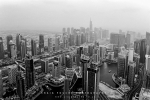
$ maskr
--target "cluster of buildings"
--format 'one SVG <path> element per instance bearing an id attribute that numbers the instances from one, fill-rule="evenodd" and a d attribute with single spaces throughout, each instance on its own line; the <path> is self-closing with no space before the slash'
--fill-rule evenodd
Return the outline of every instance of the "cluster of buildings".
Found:
<path id="1" fill-rule="evenodd" d="M 138 34 L 135 32 L 131 31 L 127 31 L 127 33 L 123 32 L 121 31 L 123 30 L 119 30 L 119 33 L 113 33 L 113 31 L 110 35 L 110 42 L 111 44 L 115 44 L 119 46 L 119 47 L 124 46 L 127 48 L 133 47 L 134 45 L 135 38 L 136 39 L 141 39 L 142 38 L 142 34 L 141 36 L 139 32 Z"/>
<path id="2" fill-rule="evenodd" d="M 108 30 L 104 30 L 100 28 L 95 28 L 93 31 L 92 25 L 92 21 L 90 21 L 90 28 L 84 29 L 86 28 L 82 27 L 79 29 L 67 28 L 67 32 L 65 28 L 63 28 L 63 34 L 61 35 L 56 34 L 54 38 L 48 38 L 48 48 L 47 52 L 49 53 L 49 57 L 43 57 L 46 51 L 45 49 L 44 40 L 44 35 L 40 34 L 39 37 L 39 43 L 35 42 L 37 41 L 33 39 L 31 39 L 31 44 L 30 49 L 28 46 L 27 39 L 22 36 L 23 35 L 17 34 L 16 37 L 16 43 L 14 43 L 12 35 L 8 35 L 6 39 L 7 39 L 7 50 L 4 50 L 3 41 L 3 40 L 0 36 L 0 60 L 2 64 L 0 71 L 0 87 L 2 91 L 0 91 L 0 98 L 2 98 L 5 91 L 3 91 L 4 84 L 4 77 L 3 76 L 7 76 L 6 78 L 8 79 L 8 83 L 12 85 L 16 88 L 17 93 L 21 100 L 24 100 L 31 90 L 36 90 L 35 88 L 33 89 L 31 88 L 35 87 L 36 82 L 43 78 L 43 72 L 45 77 L 46 74 L 51 74 L 51 79 L 53 78 L 54 80 L 59 79 L 61 79 L 63 75 L 62 76 L 63 73 L 65 77 L 64 82 L 65 87 L 64 92 L 70 91 L 70 88 L 68 84 L 70 84 L 73 78 L 73 76 L 77 75 L 78 79 L 80 76 L 80 79 L 85 70 L 88 73 L 83 75 L 84 78 L 83 78 L 81 83 L 85 84 L 84 80 L 89 83 L 89 84 L 85 86 L 90 86 L 89 88 L 82 86 L 84 91 L 85 92 L 89 91 L 90 92 L 94 91 L 98 91 L 97 89 L 99 76 L 100 70 L 99 72 L 99 67 L 101 63 L 101 59 L 105 58 L 106 50 L 106 48 L 102 46 L 98 46 L 92 43 L 96 40 L 94 39 L 100 39 L 96 36 L 100 35 L 101 39 L 105 39 L 109 36 L 109 32 Z M 2 63 L 4 59 L 9 59 L 13 60 L 14 63 L 6 64 L 5 65 Z M 86 58 L 82 58 L 81 55 L 83 55 L 89 57 L 89 59 L 85 64 L 84 59 L 88 60 Z M 73 47 L 73 51 L 72 48 L 70 53 L 63 53 L 62 51 L 66 51 L 71 48 L 70 47 Z M 61 52 L 59 55 L 58 55 L 51 57 L 52 54 L 57 52 Z M 91 75 L 93 78 L 95 83 L 91 84 L 90 79 Z M 73 70 L 79 68 L 80 70 L 82 65 L 82 72 L 81 69 L 78 73 Z M 5 75 L 3 68 L 7 71 L 7 75 Z M 86 45 L 85 43 L 91 43 L 90 45 Z M 90 87 L 94 85 L 94 89 L 92 91 L 92 87 Z M 93 97 L 97 98 L 97 95 Z M 88 76 L 86 75 L 89 74 Z M 89 77 L 89 82 L 88 80 Z"/>
<path id="3" fill-rule="evenodd" d="M 142 88 L 141 91 L 142 92 L 138 91 L 136 92 L 140 94 L 139 96 L 139 100 L 144 100 L 141 98 L 150 98 L 148 95 L 149 95 L 149 81 L 150 83 L 149 76 L 150 76 L 149 73 L 149 40 L 150 33 L 146 32 L 146 39 L 142 39 L 134 40 L 134 38 L 133 37 L 133 42 L 127 43 L 127 48 L 122 50 L 118 53 L 118 61 L 117 74 L 116 74 L 117 76 L 123 84 L 120 85 L 125 85 L 125 84 L 129 86 L 131 90 L 135 88 L 135 84 L 137 84 L 137 76 L 141 76 L 142 77 L 141 81 L 138 81 L 142 84 L 143 84 L 141 88 L 139 85 L 139 89 Z M 129 36 L 128 33 L 126 38 L 130 37 L 129 39 L 126 39 L 131 41 L 131 40 L 130 34 Z M 119 40 L 116 42 L 111 42 L 114 44 L 120 43 Z M 111 37 L 110 42 L 115 40 L 113 38 L 112 39 Z M 112 38 L 114 36 L 117 35 L 112 34 Z M 126 43 L 123 43 L 123 44 L 119 46 L 122 46 Z M 141 75 L 141 71 L 143 70 L 143 72 Z M 121 34 L 116 34 L 119 36 Z"/>
<path id="4" fill-rule="evenodd" d="M 11 35 L 7 36 L 7 49 L 5 52 L 3 45 L 3 40 L 0 36 L 0 60 L 2 61 L 7 58 L 11 59 L 15 62 L 16 61 L 21 61 L 21 65 L 20 63 L 10 64 L 6 67 L 8 76 L 7 76 L 9 84 L 13 84 L 16 88 L 18 96 L 19 96 L 20 100 L 24 100 L 28 94 L 31 98 L 34 92 L 41 90 L 36 84 L 36 82 L 40 81 L 46 76 L 49 81 L 55 85 L 60 85 L 58 84 L 63 83 L 64 87 L 63 96 L 65 100 L 69 100 L 74 98 L 84 100 L 87 98 L 87 100 L 97 100 L 99 97 L 99 92 L 98 87 L 100 80 L 100 66 L 102 66 L 102 61 L 106 58 L 106 54 L 109 54 L 107 59 L 112 59 L 117 58 L 118 63 L 116 76 L 120 79 L 121 83 L 121 89 L 129 86 L 131 90 L 134 88 L 136 81 L 136 76 L 140 76 L 140 69 L 144 70 L 143 76 L 145 77 L 142 80 L 143 84 L 140 94 L 139 99 L 143 98 L 148 97 L 150 93 L 150 69 L 149 65 L 150 57 L 150 33 L 146 32 L 146 39 L 139 39 L 135 41 L 135 37 L 140 37 L 140 35 L 135 34 L 135 32 L 128 31 L 126 34 L 120 30 L 119 33 L 120 34 L 114 33 L 109 34 L 109 31 L 101 28 L 93 28 L 91 20 L 90 23 L 90 27 L 86 29 L 84 27 L 80 27 L 80 29 L 68 28 L 63 28 L 63 35 L 56 34 L 54 38 L 48 38 L 48 46 L 47 50 L 45 49 L 44 40 L 44 35 L 40 34 L 39 37 L 39 43 L 37 43 L 35 39 L 31 39 L 31 45 L 29 50 L 27 47 L 27 41 L 24 37 L 17 33 L 16 40 L 15 44 Z M 116 47 L 111 46 L 110 48 L 113 52 L 106 53 L 109 49 L 95 41 L 99 39 L 104 39 L 106 40 L 110 38 L 110 43 Z M 3 89 L 4 83 L 3 75 L 4 71 L 0 68 L 0 91 L 0 98 L 2 98 L 4 93 Z M 48 54 L 48 57 L 44 57 L 46 51 Z M 2 67 L 5 66 L 1 63 Z M 125 45 L 125 48 L 121 47 Z M 55 53 L 58 55 L 53 55 Z M 70 52 L 63 52 L 68 51 Z"/>

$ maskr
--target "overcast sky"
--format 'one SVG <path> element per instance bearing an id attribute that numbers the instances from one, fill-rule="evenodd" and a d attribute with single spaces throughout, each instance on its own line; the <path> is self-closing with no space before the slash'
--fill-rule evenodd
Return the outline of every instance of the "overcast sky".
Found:
<path id="1" fill-rule="evenodd" d="M 111 30 L 118 31 L 121 29 L 124 31 L 134 31 L 144 33 L 147 31 L 150 31 L 150 0 L 0 0 L 0 30 L 47 30 L 52 31 L 61 32 L 63 27 L 73 27 L 78 28 L 82 26 L 85 27 L 89 27 L 90 18 L 91 18 L 93 23 L 93 27 L 100 27 Z"/>

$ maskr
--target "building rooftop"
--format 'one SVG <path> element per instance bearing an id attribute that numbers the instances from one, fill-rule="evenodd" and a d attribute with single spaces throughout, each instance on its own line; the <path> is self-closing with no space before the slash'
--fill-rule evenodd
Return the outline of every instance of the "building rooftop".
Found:
<path id="1" fill-rule="evenodd" d="M 150 90 L 143 88 L 142 88 L 140 92 L 139 99 L 140 100 L 150 100 Z"/>
<path id="2" fill-rule="evenodd" d="M 119 94 L 121 93 L 116 90 L 110 88 L 104 84 L 103 83 L 99 83 L 99 89 L 105 93 L 109 98 L 120 99 L 122 99 L 122 94 Z"/>

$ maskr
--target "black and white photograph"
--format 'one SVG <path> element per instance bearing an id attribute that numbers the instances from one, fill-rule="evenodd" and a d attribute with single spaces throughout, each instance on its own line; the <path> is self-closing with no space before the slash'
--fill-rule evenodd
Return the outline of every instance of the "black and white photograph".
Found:
<path id="1" fill-rule="evenodd" d="M 150 0 L 0 0 L 0 100 L 150 100 Z"/>

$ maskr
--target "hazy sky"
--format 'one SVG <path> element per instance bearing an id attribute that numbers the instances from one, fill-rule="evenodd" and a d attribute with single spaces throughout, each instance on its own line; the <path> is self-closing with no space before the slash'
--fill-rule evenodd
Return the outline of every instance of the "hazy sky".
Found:
<path id="1" fill-rule="evenodd" d="M 78 28 L 82 26 L 85 27 L 89 27 L 89 22 L 91 17 L 93 23 L 93 27 L 101 27 L 107 29 L 118 31 L 120 29 L 124 30 L 122 31 L 127 31 L 127 30 L 145 33 L 146 31 L 150 31 L 150 0 L 0 0 L 0 30 L 47 30 L 52 31 L 61 32 L 63 27 L 73 27 Z"/>

